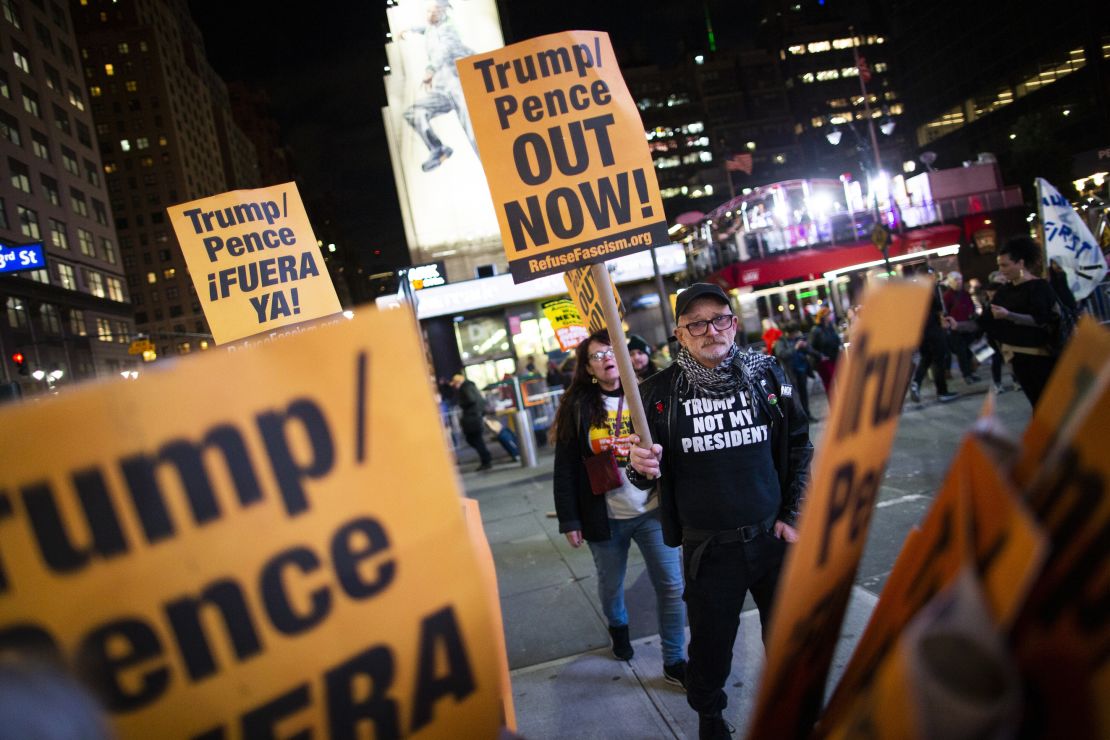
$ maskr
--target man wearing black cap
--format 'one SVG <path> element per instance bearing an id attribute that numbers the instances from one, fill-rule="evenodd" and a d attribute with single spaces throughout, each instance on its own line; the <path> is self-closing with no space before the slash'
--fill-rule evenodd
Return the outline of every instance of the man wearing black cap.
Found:
<path id="1" fill-rule="evenodd" d="M 787 544 L 796 541 L 795 525 L 812 455 L 807 419 L 775 358 L 741 350 L 734 343 L 738 323 L 725 293 L 717 285 L 698 283 L 679 294 L 676 303 L 676 336 L 681 348 L 673 364 L 640 385 L 654 445 L 650 450 L 632 447 L 629 480 L 642 489 L 660 483 L 660 511 L 665 543 L 671 546 L 683 545 L 686 602 L 691 633 L 687 679 L 688 702 L 699 714 L 699 737 L 727 738 L 733 729 L 721 716 L 728 700 L 723 688 L 731 670 L 731 656 L 746 592 L 751 592 L 759 611 L 765 643 L 775 591 Z"/>
<path id="2" fill-rule="evenodd" d="M 630 358 L 638 380 L 642 382 L 653 375 L 658 371 L 651 359 L 652 348 L 642 337 L 633 334 L 628 337 L 628 347 Z"/>

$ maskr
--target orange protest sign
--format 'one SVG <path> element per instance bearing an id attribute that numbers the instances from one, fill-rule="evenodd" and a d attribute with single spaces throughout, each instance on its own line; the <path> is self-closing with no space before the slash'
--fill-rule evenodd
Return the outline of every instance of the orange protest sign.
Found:
<path id="1" fill-rule="evenodd" d="M 1084 316 L 1078 324 L 1074 335 L 1060 359 L 1036 407 L 1022 439 L 1023 454 L 1017 462 L 1014 473 L 1015 482 L 1021 487 L 1031 483 L 1057 435 L 1100 383 L 1105 383 L 1110 372 L 1110 333 L 1100 326 L 1097 321 L 1089 316 Z"/>
<path id="2" fill-rule="evenodd" d="M 749 737 L 798 737 L 810 731 L 822 704 L 826 678 L 893 440 L 921 333 L 906 328 L 923 326 L 930 295 L 930 286 L 895 281 L 872 292 L 853 334 L 852 349 L 837 372 L 838 391 L 815 463 L 802 514 L 799 540 L 789 553 L 778 589 L 765 667 Z"/>
<path id="3" fill-rule="evenodd" d="M 357 735 L 457 737 L 461 726 L 476 737 L 494 737 L 501 722 L 502 671 L 489 645 L 494 636 L 493 605 L 460 510 L 457 480 L 427 381 L 411 369 L 421 363 L 419 340 L 404 312 L 369 312 L 238 353 L 206 353 L 134 381 L 82 387 L 53 402 L 0 409 L 0 422 L 22 432 L 7 444 L 0 485 L 0 645 L 50 645 L 104 701 L 120 737 L 353 737 Z"/>
<path id="4" fill-rule="evenodd" d="M 662 201 L 638 109 L 623 80 L 607 33 L 594 31 L 567 31 L 528 40 L 456 62 L 514 282 L 519 282 L 607 260 L 669 242 Z"/>
<path id="5" fill-rule="evenodd" d="M 341 307 L 295 184 L 291 182 L 267 188 L 234 191 L 167 208 L 203 310 L 217 344 L 222 344 L 290 325 L 340 313 Z"/>
<path id="6" fill-rule="evenodd" d="M 600 292 L 598 283 L 588 268 L 577 268 L 567 271 L 563 276 L 572 300 L 590 333 L 596 332 L 607 328 L 602 303 L 602 296 Z M 609 279 L 613 297 L 616 303 L 618 315 L 623 318 L 624 312 L 619 293 L 610 274 Z"/>
<path id="7" fill-rule="evenodd" d="M 951 585 L 963 568 L 970 568 L 982 582 L 983 595 L 992 619 L 1000 628 L 1008 628 L 1016 617 L 1047 550 L 1047 540 L 999 469 L 1003 467 L 978 436 L 967 436 L 959 448 L 940 491 L 921 526 L 904 545 L 867 626 L 820 722 L 823 733 L 843 724 L 849 706 L 867 692 L 888 654 L 914 616 L 939 592 Z"/>
<path id="8" fill-rule="evenodd" d="M 1069 416 L 1068 424 L 1053 436 L 1055 446 L 1046 455 L 1026 496 L 1031 509 L 1050 535 L 1052 550 L 1016 622 L 1011 639 L 1034 701 L 1028 711 L 1039 731 L 1028 736 L 1106 737 L 1110 731 L 1110 708 L 1104 700 L 1110 687 L 1110 621 L 1106 617 L 1110 580 L 1110 459 L 1105 450 L 1106 440 L 1110 438 L 1110 384 L 1103 373 L 1098 384 L 1087 392 L 1085 400 Z"/>

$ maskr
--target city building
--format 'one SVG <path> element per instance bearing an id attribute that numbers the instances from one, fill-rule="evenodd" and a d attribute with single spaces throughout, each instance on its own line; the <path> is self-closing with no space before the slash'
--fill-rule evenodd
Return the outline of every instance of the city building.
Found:
<path id="1" fill-rule="evenodd" d="M 135 312 L 136 329 L 153 343 L 158 355 L 184 354 L 212 346 L 210 331 L 165 210 L 167 206 L 258 184 L 260 174 L 253 146 L 232 119 L 228 90 L 206 61 L 202 37 L 184 0 L 82 0 L 74 6 L 74 21 L 122 255 Z"/>
<path id="2" fill-rule="evenodd" d="M 68 8 L 60 0 L 4 1 L 0 6 L 0 160 L 6 175 L 0 182 L 0 240 L 9 245 L 41 242 L 45 247 L 46 269 L 0 275 L 0 297 L 4 315 L 0 325 L 0 347 L 4 370 L 0 381 L 18 383 L 26 396 L 71 382 L 133 371 L 138 361 L 127 352 L 135 330 L 126 282 L 97 143 L 99 138 L 83 78 L 83 67 Z M 24 358 L 22 375 L 11 358 L 17 353 Z"/>
<path id="3" fill-rule="evenodd" d="M 912 106 L 907 106 L 908 129 L 919 156 L 923 154 L 938 167 L 955 167 L 984 153 L 994 154 L 1007 180 L 1020 185 L 1032 203 L 1034 177 L 1045 177 L 1069 197 L 1076 197 L 1071 180 L 1110 170 L 1109 157 L 1083 156 L 1110 147 L 1110 38 L 1105 4 L 1091 0 L 1062 0 L 1048 8 L 1037 5 L 988 0 L 984 2 L 927 4 L 900 2 L 890 4 L 892 43 L 899 63 L 891 70 Z"/>
<path id="4" fill-rule="evenodd" d="M 762 3 L 759 45 L 777 56 L 788 93 L 795 129 L 804 159 L 804 177 L 837 177 L 849 171 L 858 179 L 865 179 L 881 164 L 881 169 L 889 174 L 901 173 L 906 140 L 899 122 L 905 111 L 903 98 L 892 78 L 892 48 L 884 19 L 869 2 L 798 3 L 768 0 Z M 872 144 L 878 144 L 878 157 Z"/>

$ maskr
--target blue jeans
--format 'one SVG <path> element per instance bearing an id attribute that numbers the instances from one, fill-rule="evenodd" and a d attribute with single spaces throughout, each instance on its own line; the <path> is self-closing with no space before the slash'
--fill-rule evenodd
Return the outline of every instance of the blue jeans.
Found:
<path id="1" fill-rule="evenodd" d="M 611 628 L 629 624 L 625 601 L 624 588 L 628 552 L 632 541 L 636 542 L 642 554 L 656 594 L 660 633 L 664 663 L 673 664 L 685 659 L 685 607 L 682 597 L 684 587 L 680 551 L 664 544 L 657 510 L 631 519 L 609 519 L 610 540 L 589 542 L 598 575 L 598 591 L 603 611 Z"/>

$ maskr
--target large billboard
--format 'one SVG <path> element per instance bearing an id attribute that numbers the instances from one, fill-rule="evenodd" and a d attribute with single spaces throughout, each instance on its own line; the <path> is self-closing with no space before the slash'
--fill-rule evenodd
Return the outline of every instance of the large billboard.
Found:
<path id="1" fill-rule="evenodd" d="M 391 38 L 386 47 L 388 68 L 384 78 L 388 104 L 383 113 L 409 250 L 429 253 L 467 247 L 492 247 L 501 253 L 498 223 L 479 157 L 455 63 L 457 59 L 504 46 L 495 0 L 400 0 L 386 10 Z"/>

